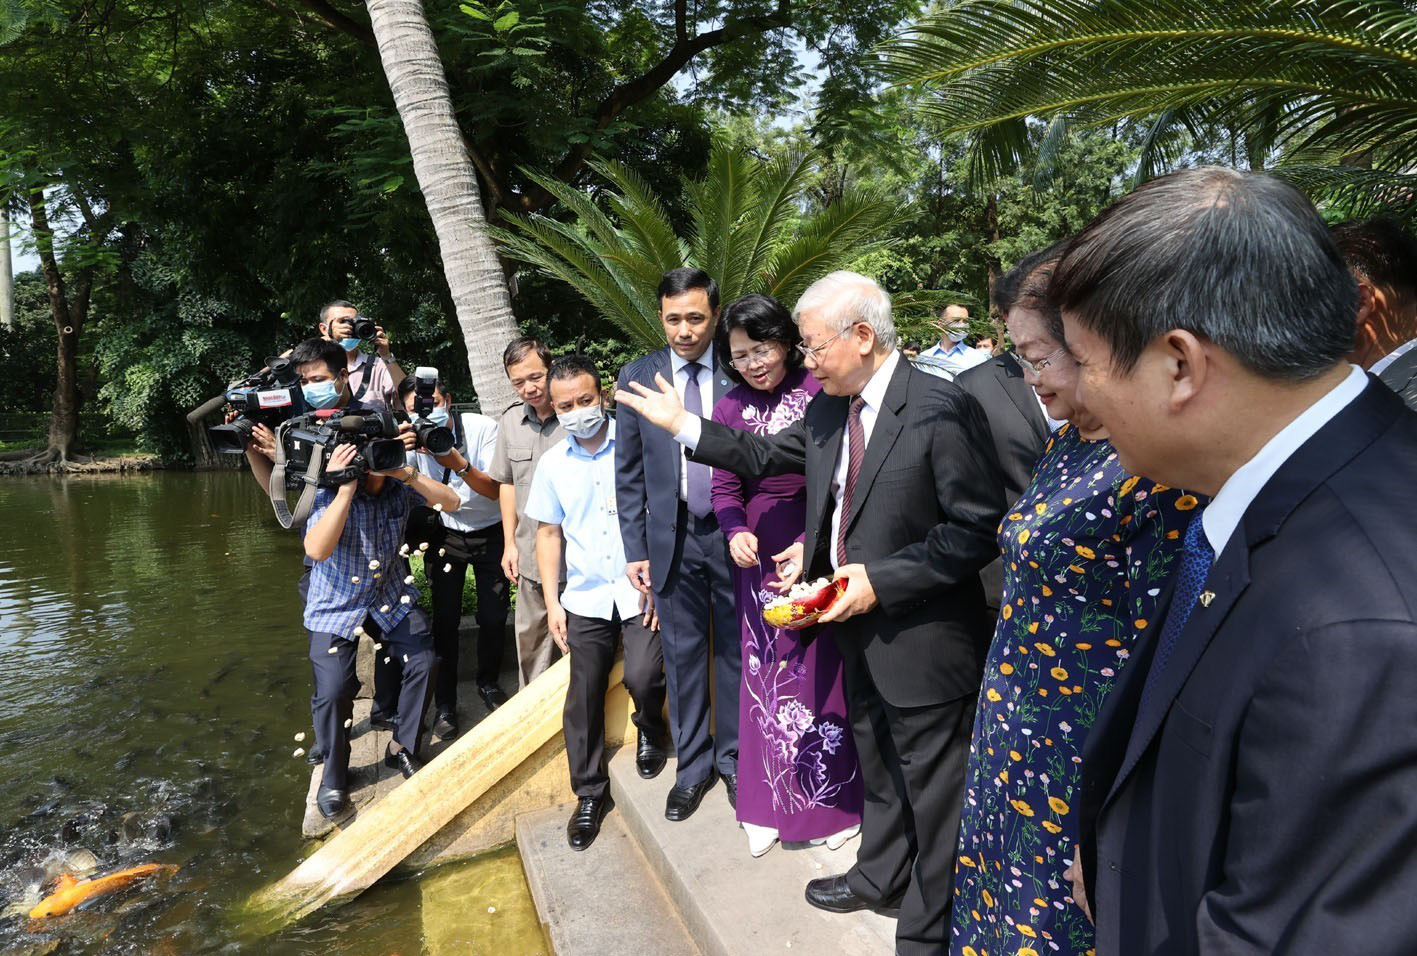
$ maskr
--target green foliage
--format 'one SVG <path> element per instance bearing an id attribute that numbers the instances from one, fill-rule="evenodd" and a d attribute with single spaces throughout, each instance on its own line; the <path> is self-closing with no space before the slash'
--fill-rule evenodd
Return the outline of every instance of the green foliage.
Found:
<path id="1" fill-rule="evenodd" d="M 1070 126 L 1108 127 L 1126 121 L 1144 133 L 1144 172 L 1187 158 L 1187 149 L 1226 130 L 1252 168 L 1270 164 L 1322 199 L 1335 197 L 1357 212 L 1386 211 L 1417 218 L 1417 175 L 1410 166 L 1417 149 L 1417 9 L 1402 0 L 1241 0 L 1225 3 L 1119 0 L 1067 3 L 1044 0 L 971 0 L 942 6 L 887 47 L 887 61 L 897 78 L 929 89 L 929 105 L 949 131 L 974 133 L 974 159 L 984 179 L 1017 166 L 1031 147 L 1028 117 L 1064 118 Z"/>
<path id="2" fill-rule="evenodd" d="M 15 276 L 15 320 L 13 329 L 0 329 L 0 412 L 34 411 L 47 408 L 52 396 L 56 341 L 55 327 L 50 316 L 45 286 L 37 271 Z"/>
<path id="3" fill-rule="evenodd" d="M 570 222 L 548 216 L 508 216 L 510 227 L 493 232 L 508 254 L 570 285 L 599 313 L 646 347 L 658 347 L 663 337 L 655 291 L 662 273 L 687 264 L 706 269 L 718 282 L 724 303 L 757 291 L 790 303 L 813 281 L 835 269 L 846 268 L 883 247 L 900 211 L 871 189 L 852 189 L 824 208 L 808 208 L 805 184 L 814 159 L 806 152 L 763 161 L 742 148 L 724 142 L 714 145 L 704 177 L 683 182 L 688 223 L 681 236 L 663 201 L 636 173 L 621 163 L 601 160 L 591 166 L 611 187 L 600 202 L 587 193 L 541 175 L 532 174 L 576 219 Z"/>

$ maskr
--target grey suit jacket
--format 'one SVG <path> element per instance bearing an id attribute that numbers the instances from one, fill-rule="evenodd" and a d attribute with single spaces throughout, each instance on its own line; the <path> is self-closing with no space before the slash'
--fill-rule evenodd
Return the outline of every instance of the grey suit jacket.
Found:
<path id="1" fill-rule="evenodd" d="M 1410 409 L 1417 410 L 1417 348 L 1413 348 L 1398 358 L 1378 375 L 1379 380 L 1399 395 Z"/>

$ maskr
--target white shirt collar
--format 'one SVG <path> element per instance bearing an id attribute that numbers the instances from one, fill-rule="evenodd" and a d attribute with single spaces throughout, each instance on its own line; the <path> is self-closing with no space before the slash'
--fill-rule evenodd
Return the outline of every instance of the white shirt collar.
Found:
<path id="1" fill-rule="evenodd" d="M 1308 408 L 1276 435 L 1252 458 L 1238 469 L 1228 478 L 1202 513 L 1203 528 L 1215 555 L 1219 556 L 1250 505 L 1275 473 L 1304 443 L 1352 402 L 1367 387 L 1368 375 L 1357 366 L 1351 366 L 1349 375 L 1338 385 Z"/>
<path id="2" fill-rule="evenodd" d="M 707 371 L 711 374 L 714 372 L 714 347 L 711 341 L 705 352 L 696 361 Z M 671 368 L 674 375 L 677 375 L 687 367 L 688 361 L 671 349 L 670 353 L 671 361 Z M 702 384 L 708 380 L 705 378 L 700 378 L 698 383 Z"/>
<path id="3" fill-rule="evenodd" d="M 1374 375 L 1379 375 L 1399 358 L 1417 346 L 1417 339 L 1412 339 L 1397 348 L 1373 364 L 1368 371 Z"/>
<path id="4" fill-rule="evenodd" d="M 878 411 L 884 399 L 884 395 L 894 374 L 897 365 L 900 359 L 900 353 L 896 350 L 892 350 L 883 363 L 873 374 L 871 378 L 860 393 L 866 404 L 872 411 Z"/>

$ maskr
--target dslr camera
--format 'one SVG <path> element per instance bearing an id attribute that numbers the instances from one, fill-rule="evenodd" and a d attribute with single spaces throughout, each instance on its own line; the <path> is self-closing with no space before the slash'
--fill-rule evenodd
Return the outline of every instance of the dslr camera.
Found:
<path id="1" fill-rule="evenodd" d="M 402 467 L 406 464 L 404 444 L 399 437 L 398 423 L 391 412 L 378 406 L 353 412 L 340 409 L 316 410 L 290 419 L 280 426 L 276 437 L 282 446 L 286 463 L 286 490 L 292 490 L 305 484 L 304 475 L 317 449 L 323 449 L 326 463 L 338 444 L 354 444 L 359 451 L 349 466 L 336 472 L 324 467 L 315 482 L 320 487 L 335 488 L 368 473 Z"/>
<path id="2" fill-rule="evenodd" d="M 420 366 L 414 372 L 414 417 L 410 419 L 419 446 L 436 456 L 448 453 L 455 446 L 455 436 L 451 429 L 434 424 L 427 417 L 435 407 L 435 395 L 439 374 L 437 368 Z"/>
<path id="3" fill-rule="evenodd" d="M 208 431 L 215 451 L 226 454 L 243 454 L 248 445 L 255 425 L 262 424 L 273 430 L 283 422 L 308 410 L 301 387 L 299 370 L 285 357 L 266 358 L 266 367 L 245 379 L 231 385 L 221 397 L 204 407 L 229 403 L 239 414 L 232 422 L 209 427 Z"/>
<path id="4" fill-rule="evenodd" d="M 352 328 L 351 336 L 366 341 L 373 340 L 377 335 L 377 326 L 374 319 L 358 314 L 348 319 Z"/>

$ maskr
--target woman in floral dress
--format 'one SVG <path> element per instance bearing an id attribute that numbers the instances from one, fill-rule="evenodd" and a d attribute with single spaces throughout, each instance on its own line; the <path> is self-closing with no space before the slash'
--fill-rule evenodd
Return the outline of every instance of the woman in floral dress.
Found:
<path id="1" fill-rule="evenodd" d="M 1161 625 L 1154 611 L 1182 546 L 1181 538 L 1197 498 L 1126 473 L 1100 424 L 1074 398 L 1078 368 L 1062 344 L 1061 317 L 1044 309 L 1037 294 L 1024 294 L 1008 315 L 1008 326 L 1027 378 L 1052 418 L 1067 420 L 1046 445 L 1028 488 L 1002 521 L 999 536 L 1005 568 L 1000 614 L 985 669 L 966 774 L 950 950 L 956 956 L 1039 956 L 1092 952 L 1092 925 L 1074 903 L 1064 873 L 1073 858 L 1078 829 L 1075 813 L 1083 741 L 1135 642 Z"/>
<path id="2" fill-rule="evenodd" d="M 742 640 L 737 813 L 755 857 L 767 852 L 777 840 L 826 842 L 835 849 L 859 829 L 863 789 L 842 686 L 843 662 L 832 639 L 819 639 L 804 648 L 793 632 L 767 626 L 761 617 L 764 604 L 778 596 L 775 557 L 804 538 L 806 481 L 800 474 L 747 479 L 715 468 L 711 500 L 733 557 L 736 601 Z M 819 386 L 801 366 L 800 335 L 786 310 L 770 296 L 749 295 L 724 308 L 715 350 L 729 359 L 733 377 L 740 382 L 714 408 L 712 420 L 761 435 L 774 434 L 801 418 Z"/>

